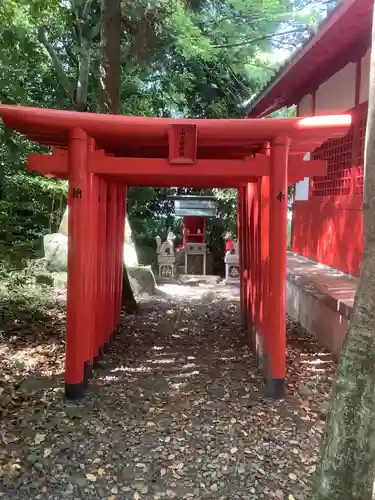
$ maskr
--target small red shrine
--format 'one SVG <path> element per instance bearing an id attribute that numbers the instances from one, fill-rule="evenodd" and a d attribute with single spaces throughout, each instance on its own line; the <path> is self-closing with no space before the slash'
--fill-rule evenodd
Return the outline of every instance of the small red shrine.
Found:
<path id="1" fill-rule="evenodd" d="M 216 217 L 216 201 L 213 196 L 183 195 L 179 196 L 170 196 L 169 198 L 174 201 L 175 217 L 183 217 L 182 236 L 182 245 L 176 248 L 176 267 L 183 265 L 183 272 L 186 274 L 198 274 L 207 275 L 207 259 L 209 251 L 206 242 L 206 225 L 207 217 Z"/>
<path id="2" fill-rule="evenodd" d="M 363 239 L 362 214 L 364 149 L 369 89 L 371 30 L 373 0 L 342 0 L 319 28 L 316 34 L 297 51 L 260 94 L 252 104 L 249 114 L 249 118 L 264 117 L 281 108 L 297 105 L 297 116 L 306 117 L 350 112 L 354 120 L 347 134 L 339 139 L 332 137 L 305 158 L 326 160 L 328 168 L 325 175 L 308 176 L 296 185 L 293 207 L 291 247 L 295 253 L 355 276 L 360 274 Z"/>
<path id="3" fill-rule="evenodd" d="M 307 176 L 326 175 L 326 162 L 322 160 L 303 161 L 305 151 L 312 151 L 329 138 L 339 139 L 347 133 L 352 121 L 349 115 L 302 118 L 255 120 L 210 120 L 150 118 L 94 114 L 0 105 L 0 114 L 6 126 L 23 134 L 30 140 L 52 147 L 50 155 L 30 154 L 27 167 L 32 171 L 69 180 L 68 202 L 69 207 L 68 270 L 65 387 L 66 397 L 73 399 L 82 397 L 92 369 L 116 333 L 120 322 L 123 261 L 124 221 L 126 210 L 126 186 L 213 187 L 232 187 L 238 190 L 238 229 L 242 322 L 251 334 L 254 349 L 264 369 L 268 393 L 274 397 L 283 396 L 286 371 L 286 267 L 288 187 Z"/>

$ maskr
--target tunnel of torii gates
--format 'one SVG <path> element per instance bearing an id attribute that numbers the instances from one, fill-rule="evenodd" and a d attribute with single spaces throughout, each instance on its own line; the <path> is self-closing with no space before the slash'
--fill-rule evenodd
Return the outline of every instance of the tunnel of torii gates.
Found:
<path id="1" fill-rule="evenodd" d="M 286 367 L 286 269 L 288 186 L 308 177 L 326 175 L 325 161 L 304 161 L 304 156 L 329 138 L 341 138 L 349 131 L 351 115 L 261 119 L 175 119 L 93 114 L 5 105 L 0 105 L 0 113 L 6 127 L 18 131 L 32 141 L 52 147 L 51 154 L 29 154 L 28 170 L 69 181 L 68 204 L 69 208 L 68 269 L 65 380 L 66 398 L 75 399 L 83 396 L 93 366 L 107 349 L 120 324 L 123 261 L 124 223 L 128 186 L 212 188 L 238 188 L 238 235 L 240 254 L 241 313 L 243 325 L 249 333 L 250 341 L 265 375 L 269 394 L 277 398 L 283 396 Z"/>

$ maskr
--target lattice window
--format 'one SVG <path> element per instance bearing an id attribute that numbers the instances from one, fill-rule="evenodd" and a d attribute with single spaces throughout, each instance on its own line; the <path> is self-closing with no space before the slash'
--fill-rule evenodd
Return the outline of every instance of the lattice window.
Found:
<path id="1" fill-rule="evenodd" d="M 349 194 L 352 180 L 351 173 L 353 145 L 353 141 L 354 133 L 352 126 L 347 134 L 344 138 L 328 140 L 312 154 L 312 159 L 327 160 L 327 176 L 319 176 L 313 177 L 313 185 L 312 196 L 318 197 L 329 196 L 340 196 Z"/>
<path id="2" fill-rule="evenodd" d="M 340 139 L 328 140 L 311 155 L 313 159 L 327 160 L 327 176 L 313 177 L 311 193 L 313 197 L 325 197 L 332 196 L 336 197 L 348 195 L 352 192 L 358 195 L 362 195 L 363 191 L 363 174 L 365 133 L 367 116 L 367 104 L 363 103 L 352 110 L 353 118 L 353 124 L 346 136 Z"/>

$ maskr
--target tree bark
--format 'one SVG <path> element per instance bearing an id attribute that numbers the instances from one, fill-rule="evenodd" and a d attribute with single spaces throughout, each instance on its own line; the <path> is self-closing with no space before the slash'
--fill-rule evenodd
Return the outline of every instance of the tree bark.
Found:
<path id="1" fill-rule="evenodd" d="M 312 500 L 371 500 L 373 496 L 373 486 L 375 474 L 375 16 L 373 22 L 372 48 L 371 55 L 369 103 L 365 150 L 365 174 L 363 215 L 364 219 L 364 249 L 360 279 L 356 295 L 353 314 L 342 350 L 336 382 L 334 386 L 322 455 L 314 480 Z"/>
<path id="2" fill-rule="evenodd" d="M 101 52 L 100 75 L 100 108 L 102 113 L 120 114 L 120 82 L 121 60 L 121 0 L 101 0 Z"/>
<path id="3" fill-rule="evenodd" d="M 120 114 L 120 88 L 121 58 L 121 0 L 101 0 L 101 53 L 100 76 L 100 111 L 103 113 Z M 135 299 L 130 283 L 126 267 L 124 264 L 123 275 L 122 304 L 128 313 L 135 313 L 138 309 L 138 305 Z"/>
<path id="4" fill-rule="evenodd" d="M 83 112 L 87 110 L 87 106 L 88 88 L 89 78 L 91 59 L 91 40 L 84 38 L 82 41 L 82 48 L 78 63 L 78 76 L 77 87 L 75 97 L 75 106 L 77 110 Z"/>
<path id="5" fill-rule="evenodd" d="M 98 34 L 98 28 L 99 24 L 93 27 L 89 27 L 90 21 L 90 13 L 92 5 L 92 0 L 87 0 L 82 10 L 80 2 L 72 1 L 72 9 L 74 14 L 73 27 L 73 31 L 75 35 L 74 43 L 77 54 L 77 73 L 75 81 L 69 78 L 64 67 L 53 46 L 48 39 L 45 27 L 41 26 L 38 31 L 38 40 L 42 44 L 49 55 L 54 67 L 59 82 L 65 93 L 71 100 L 74 107 L 77 111 L 83 112 L 87 110 L 87 104 L 88 88 L 91 60 L 91 51 L 92 41 Z"/>

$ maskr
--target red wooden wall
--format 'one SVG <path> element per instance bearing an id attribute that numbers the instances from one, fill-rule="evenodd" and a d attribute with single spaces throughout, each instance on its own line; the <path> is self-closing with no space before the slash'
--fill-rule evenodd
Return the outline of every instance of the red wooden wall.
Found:
<path id="1" fill-rule="evenodd" d="M 344 138 L 336 140 L 329 140 L 313 153 L 312 158 L 328 160 L 328 170 L 326 176 L 314 177 L 310 179 L 309 201 L 295 201 L 293 205 L 292 234 L 292 250 L 297 253 L 316 261 L 355 276 L 359 276 L 360 271 L 362 248 L 362 208 L 364 149 L 367 106 L 367 102 L 359 105 L 350 111 L 353 116 L 353 124 L 349 132 Z"/>

